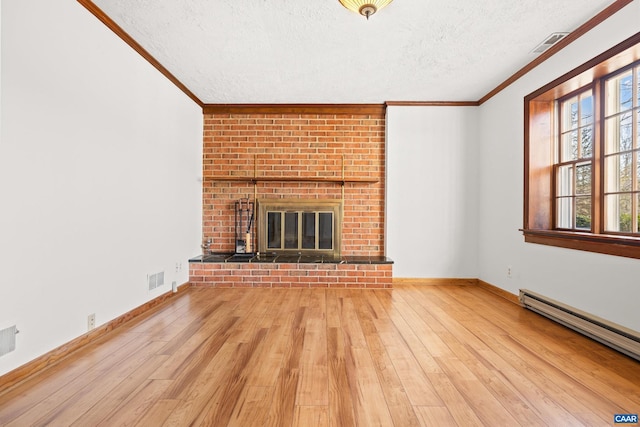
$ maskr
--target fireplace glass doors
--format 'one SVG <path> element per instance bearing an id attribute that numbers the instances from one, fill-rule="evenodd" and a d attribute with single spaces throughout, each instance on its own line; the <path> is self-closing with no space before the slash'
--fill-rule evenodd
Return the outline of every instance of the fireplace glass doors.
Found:
<path id="1" fill-rule="evenodd" d="M 319 212 L 297 211 L 293 212 L 267 211 L 267 250 L 333 250 L 333 229 L 334 217 L 333 212 Z"/>
<path id="2" fill-rule="evenodd" d="M 266 253 L 270 252 L 283 253 L 318 254 L 340 256 L 340 200 L 267 199 L 259 201 L 259 217 L 261 222 L 259 232 L 259 252 Z"/>

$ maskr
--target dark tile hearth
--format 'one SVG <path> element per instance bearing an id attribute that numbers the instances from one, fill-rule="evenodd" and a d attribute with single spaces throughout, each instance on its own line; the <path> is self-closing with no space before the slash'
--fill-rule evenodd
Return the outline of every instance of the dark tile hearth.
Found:
<path id="1" fill-rule="evenodd" d="M 189 262 L 198 263 L 294 263 L 298 264 L 319 263 L 342 264 L 393 264 L 392 260 L 384 256 L 345 256 L 337 258 L 332 256 L 320 255 L 308 255 L 290 254 L 284 255 L 272 253 L 266 254 L 245 254 L 223 253 L 211 253 L 213 254 L 200 255 L 189 260 Z"/>

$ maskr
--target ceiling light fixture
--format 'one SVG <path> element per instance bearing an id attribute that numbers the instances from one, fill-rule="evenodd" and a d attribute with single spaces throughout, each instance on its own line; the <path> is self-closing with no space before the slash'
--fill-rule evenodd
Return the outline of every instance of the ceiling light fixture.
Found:
<path id="1" fill-rule="evenodd" d="M 374 14 L 379 10 L 387 6 L 393 0 L 339 0 L 342 5 L 346 8 L 361 15 L 366 17 L 368 21 L 370 16 Z"/>

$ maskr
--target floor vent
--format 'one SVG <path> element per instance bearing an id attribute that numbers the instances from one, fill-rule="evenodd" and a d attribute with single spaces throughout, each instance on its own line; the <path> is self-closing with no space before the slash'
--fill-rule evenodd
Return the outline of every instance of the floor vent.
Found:
<path id="1" fill-rule="evenodd" d="M 564 32 L 555 32 L 550 35 L 542 42 L 531 51 L 531 53 L 538 54 L 545 52 L 547 50 L 569 34 L 570 33 Z"/>
<path id="2" fill-rule="evenodd" d="M 164 272 L 160 272 L 158 273 L 149 275 L 148 278 L 148 289 L 151 290 L 164 285 Z"/>
<path id="3" fill-rule="evenodd" d="M 16 344 L 16 335 L 19 331 L 18 332 L 16 325 L 0 330 L 0 357 L 15 350 Z"/>
<path id="4" fill-rule="evenodd" d="M 635 359 L 640 361 L 640 334 L 637 332 L 561 303 L 528 290 L 522 289 L 519 295 L 520 303 L 526 308 L 538 313 L 593 339 L 602 343 Z"/>

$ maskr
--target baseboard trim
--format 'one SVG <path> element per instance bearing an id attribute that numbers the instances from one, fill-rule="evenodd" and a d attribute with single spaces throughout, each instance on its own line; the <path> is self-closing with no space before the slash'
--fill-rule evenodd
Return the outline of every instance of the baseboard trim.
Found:
<path id="1" fill-rule="evenodd" d="M 478 279 L 477 286 L 486 290 L 511 302 L 518 305 L 521 305 L 519 299 L 518 295 L 511 293 L 493 285 L 482 280 Z"/>
<path id="2" fill-rule="evenodd" d="M 174 296 L 184 292 L 190 288 L 190 283 L 188 282 L 179 286 L 176 293 L 170 291 L 161 295 L 106 323 L 89 332 L 84 334 L 73 340 L 64 344 L 5 374 L 0 377 L 0 395 L 5 393 L 30 377 L 56 364 L 71 354 L 92 342 L 102 337 L 106 334 L 161 304 Z"/>
<path id="3" fill-rule="evenodd" d="M 478 280 L 474 278 L 396 278 L 394 277 L 391 282 L 395 285 L 414 285 L 418 286 L 427 285 L 432 286 L 455 285 L 476 285 Z"/>

